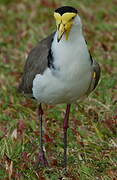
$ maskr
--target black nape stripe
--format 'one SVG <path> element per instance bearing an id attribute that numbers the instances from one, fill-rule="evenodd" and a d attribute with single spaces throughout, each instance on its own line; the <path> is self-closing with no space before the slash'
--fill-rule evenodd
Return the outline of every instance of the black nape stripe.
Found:
<path id="1" fill-rule="evenodd" d="M 92 56 L 90 52 L 90 49 L 89 52 L 90 57 L 91 65 L 93 64 L 93 60 Z M 86 38 L 85 40 L 85 41 L 88 46 L 87 40 L 86 42 Z"/>
<path id="2" fill-rule="evenodd" d="M 69 13 L 78 13 L 78 12 L 74 7 L 68 6 L 65 6 L 61 7 L 55 10 L 55 12 L 59 13 L 60 15 L 64 15 L 63 14 L 68 12 Z"/>
<path id="3" fill-rule="evenodd" d="M 90 51 L 89 51 L 91 64 L 93 64 L 93 59 L 91 54 Z"/>
<path id="4" fill-rule="evenodd" d="M 48 60 L 48 67 L 51 68 L 55 69 L 53 61 L 54 61 L 52 50 L 50 45 L 50 49 L 49 49 L 47 58 Z M 54 39 L 55 32 L 54 31 L 53 36 L 51 40 L 51 46 Z"/>
<path id="5" fill-rule="evenodd" d="M 55 69 L 53 62 L 53 56 L 51 48 L 50 49 L 48 53 L 47 60 L 48 58 L 48 67 L 51 68 Z"/>

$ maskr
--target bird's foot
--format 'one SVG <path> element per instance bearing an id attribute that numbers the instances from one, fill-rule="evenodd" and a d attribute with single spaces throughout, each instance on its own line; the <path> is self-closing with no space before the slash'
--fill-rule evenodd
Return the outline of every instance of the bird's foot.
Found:
<path id="1" fill-rule="evenodd" d="M 45 156 L 45 155 L 44 151 L 43 151 L 39 153 L 39 164 L 40 164 L 45 167 L 49 167 L 49 164 Z"/>

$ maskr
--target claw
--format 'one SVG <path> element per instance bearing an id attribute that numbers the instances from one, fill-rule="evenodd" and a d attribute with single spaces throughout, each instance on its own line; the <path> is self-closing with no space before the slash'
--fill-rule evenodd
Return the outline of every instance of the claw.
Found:
<path id="1" fill-rule="evenodd" d="M 42 152 L 40 152 L 39 157 L 39 163 L 45 167 L 49 167 L 49 164 L 45 156 L 44 151 Z"/>

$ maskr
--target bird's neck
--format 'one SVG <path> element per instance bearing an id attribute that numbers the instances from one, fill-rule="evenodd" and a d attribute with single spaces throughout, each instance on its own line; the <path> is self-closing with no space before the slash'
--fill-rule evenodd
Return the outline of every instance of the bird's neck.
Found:
<path id="1" fill-rule="evenodd" d="M 82 32 L 82 28 L 77 25 L 74 25 L 71 29 L 69 36 L 69 40 L 72 41 L 74 41 L 79 38 L 83 36 Z"/>

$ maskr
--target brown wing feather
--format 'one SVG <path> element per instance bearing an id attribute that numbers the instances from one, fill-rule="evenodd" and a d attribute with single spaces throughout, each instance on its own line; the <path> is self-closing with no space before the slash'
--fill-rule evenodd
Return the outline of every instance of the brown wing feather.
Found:
<path id="1" fill-rule="evenodd" d="M 51 44 L 54 34 L 51 35 L 45 39 L 44 39 L 33 49 L 32 50 L 29 54 L 28 59 L 27 57 L 26 63 L 24 67 L 24 71 L 22 79 L 18 89 L 20 90 L 18 91 L 28 94 L 32 94 L 32 87 L 33 81 L 34 79 L 36 74 L 42 74 L 44 71 L 48 66 L 48 53 L 51 47 Z"/>

